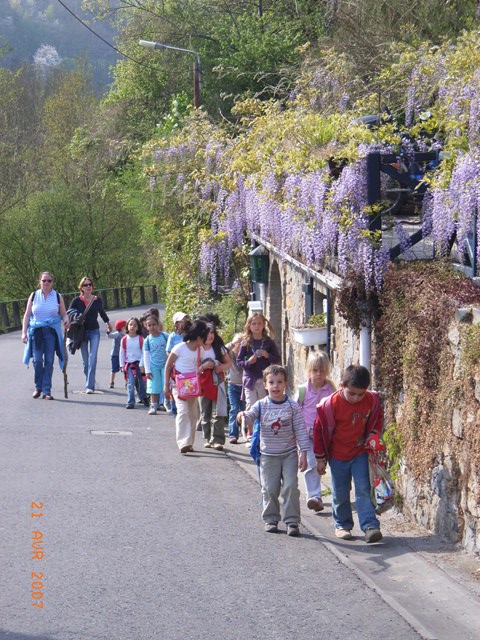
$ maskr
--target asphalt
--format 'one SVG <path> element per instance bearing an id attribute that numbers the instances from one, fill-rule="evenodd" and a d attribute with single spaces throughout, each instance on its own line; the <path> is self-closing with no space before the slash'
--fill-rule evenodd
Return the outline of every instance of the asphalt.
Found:
<path id="1" fill-rule="evenodd" d="M 449 564 L 438 563 L 439 555 L 462 553 L 427 533 L 399 528 L 391 514 L 382 515 L 383 542 L 366 546 L 360 531 L 352 542 L 334 538 L 329 495 L 324 496 L 325 510 L 317 515 L 302 507 L 302 537 L 295 548 L 285 535 L 264 534 L 259 519 L 257 470 L 244 444 L 227 445 L 224 453 L 202 451 L 201 434 L 197 434 L 196 453 L 178 458 L 173 436 L 173 417 L 162 415 L 148 418 L 143 408 L 128 413 L 123 407 L 126 393 L 119 377 L 114 391 L 104 389 L 90 397 L 83 394 L 80 356 L 69 359 L 69 400 L 62 399 L 63 382 L 57 369 L 54 376 L 56 402 L 30 399 L 33 371 L 24 371 L 20 361 L 19 333 L 0 337 L 4 398 L 0 423 L 3 462 L 0 466 L 0 490 L 3 514 L 0 520 L 0 640 L 140 639 L 159 638 L 163 640 L 261 638 L 272 634 L 295 638 L 341 638 L 403 640 L 417 637 L 441 640 L 480 638 L 480 600 L 478 583 L 468 575 L 449 571 Z M 29 578 L 33 569 L 44 572 L 46 611 L 32 610 Z M 102 340 L 98 379 L 108 380 L 108 341 Z M 111 313 L 111 319 L 140 315 L 143 309 Z M 44 536 L 34 548 L 31 537 L 37 529 Z M 47 552 L 45 558 L 34 559 L 35 550 Z"/>
<path id="2" fill-rule="evenodd" d="M 366 544 L 354 513 L 356 528 L 352 531 L 354 538 L 351 542 L 335 539 L 330 499 L 328 493 L 323 499 L 325 511 L 315 514 L 306 508 L 306 498 L 302 474 L 299 474 L 299 485 L 302 496 L 302 525 L 309 531 L 343 564 L 355 573 L 363 583 L 378 593 L 384 601 L 396 611 L 426 640 L 442 640 L 453 639 L 478 640 L 480 636 L 480 598 L 479 581 L 464 571 L 457 572 L 458 563 L 440 562 L 440 556 L 446 553 L 464 555 L 460 549 L 433 535 L 414 527 L 414 533 L 398 533 L 394 514 L 387 513 L 380 517 L 384 539 L 378 544 Z M 252 479 L 259 480 L 256 468 L 249 459 L 248 449 L 242 444 L 226 446 L 226 452 Z M 323 479 L 324 492 L 332 488 L 328 474 Z M 414 549 L 422 545 L 428 551 L 422 554 Z"/>

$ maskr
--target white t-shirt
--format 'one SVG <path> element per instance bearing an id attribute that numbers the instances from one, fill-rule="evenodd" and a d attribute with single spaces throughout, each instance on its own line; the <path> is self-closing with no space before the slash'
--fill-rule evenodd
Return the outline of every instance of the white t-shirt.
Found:
<path id="1" fill-rule="evenodd" d="M 198 361 L 199 363 L 198 347 L 192 351 L 185 342 L 181 342 L 173 347 L 172 351 L 177 357 L 174 363 L 175 368 L 182 373 L 188 373 L 197 372 L 199 368 Z"/>

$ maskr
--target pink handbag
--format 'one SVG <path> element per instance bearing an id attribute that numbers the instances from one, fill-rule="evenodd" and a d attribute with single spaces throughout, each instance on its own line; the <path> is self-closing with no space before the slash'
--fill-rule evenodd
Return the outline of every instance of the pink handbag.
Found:
<path id="1" fill-rule="evenodd" d="M 201 390 L 200 377 L 198 372 L 182 373 L 176 371 L 175 378 L 175 383 L 179 400 L 186 400 L 197 397 L 201 395 Z M 198 348 L 198 364 L 200 367 L 200 348 Z"/>

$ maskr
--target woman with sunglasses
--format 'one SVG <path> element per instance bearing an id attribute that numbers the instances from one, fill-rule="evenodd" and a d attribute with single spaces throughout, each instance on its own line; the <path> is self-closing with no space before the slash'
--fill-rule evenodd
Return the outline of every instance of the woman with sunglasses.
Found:
<path id="1" fill-rule="evenodd" d="M 56 352 L 59 359 L 60 368 L 63 369 L 63 362 L 64 356 L 61 324 L 62 318 L 67 329 L 68 327 L 68 319 L 63 298 L 53 288 L 53 275 L 48 272 L 41 272 L 39 282 L 40 288 L 32 293 L 28 300 L 22 327 L 22 340 L 25 344 L 24 363 L 28 365 L 30 358 L 33 358 L 35 390 L 33 394 L 34 399 L 41 397 L 48 400 L 54 399 L 51 393 L 54 358 Z"/>
<path id="2" fill-rule="evenodd" d="M 90 394 L 94 393 L 97 356 L 100 338 L 100 330 L 98 320 L 98 314 L 106 324 L 109 332 L 113 331 L 108 316 L 105 312 L 101 298 L 93 295 L 93 280 L 86 276 L 81 279 L 79 285 L 80 295 L 74 298 L 69 307 L 68 313 L 83 314 L 88 307 L 84 322 L 84 337 L 81 345 L 81 349 L 84 372 L 86 380 L 86 393 Z"/>

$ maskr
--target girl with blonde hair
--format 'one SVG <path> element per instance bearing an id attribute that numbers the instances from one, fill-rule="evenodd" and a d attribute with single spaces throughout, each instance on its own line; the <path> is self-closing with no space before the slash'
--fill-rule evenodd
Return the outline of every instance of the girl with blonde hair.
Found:
<path id="1" fill-rule="evenodd" d="M 274 339 L 275 333 L 273 327 L 267 318 L 261 312 L 254 312 L 247 319 L 244 329 L 244 336 L 237 357 L 237 366 L 243 370 L 243 385 L 246 404 L 246 411 L 250 409 L 256 401 L 265 397 L 266 393 L 263 382 L 263 372 L 269 365 L 281 363 L 281 357 Z M 251 427 L 246 434 L 247 441 L 251 439 Z"/>
<path id="2" fill-rule="evenodd" d="M 328 378 L 330 371 L 330 362 L 326 353 L 322 351 L 311 351 L 307 359 L 306 365 L 307 383 L 297 387 L 295 399 L 301 408 L 309 438 L 310 447 L 307 453 L 307 469 L 304 476 L 307 498 L 307 507 L 316 512 L 322 511 L 324 507 L 321 497 L 321 486 L 320 477 L 317 471 L 315 455 L 313 449 L 313 429 L 316 417 L 316 409 L 320 401 L 335 392 L 335 384 Z"/>

